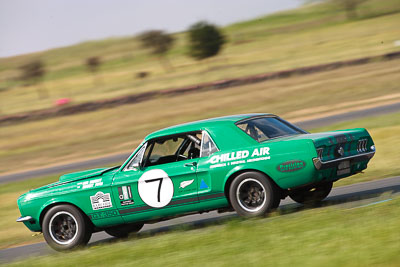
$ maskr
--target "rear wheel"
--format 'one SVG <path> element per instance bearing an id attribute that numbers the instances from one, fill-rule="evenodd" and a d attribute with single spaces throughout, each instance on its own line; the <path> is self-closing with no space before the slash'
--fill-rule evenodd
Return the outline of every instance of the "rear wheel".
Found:
<path id="1" fill-rule="evenodd" d="M 271 210 L 275 210 L 278 209 L 278 208 L 280 204 L 281 200 L 280 196 L 276 196 L 273 201 L 271 206 Z"/>
<path id="2" fill-rule="evenodd" d="M 293 200 L 299 203 L 304 204 L 315 204 L 321 201 L 327 197 L 331 191 L 333 184 L 332 182 L 326 182 L 310 188 L 301 189 L 293 191 L 294 192 L 289 193 L 289 197 Z"/>
<path id="3" fill-rule="evenodd" d="M 105 232 L 110 235 L 118 238 L 122 238 L 129 237 L 127 236 L 131 233 L 136 233 L 140 231 L 144 225 L 143 223 L 135 223 L 137 224 L 132 224 L 120 225 L 112 227 L 105 229 Z"/>
<path id="4" fill-rule="evenodd" d="M 240 216 L 247 217 L 261 216 L 265 214 L 274 206 L 280 205 L 276 200 L 278 196 L 277 191 L 272 183 L 265 175 L 257 172 L 247 172 L 237 176 L 233 181 L 230 187 L 229 194 L 231 205 Z"/>
<path id="5" fill-rule="evenodd" d="M 42 229 L 44 237 L 49 246 L 56 250 L 61 251 L 75 248 L 81 246 L 83 246 L 87 244 L 92 234 L 92 228 L 90 223 L 81 212 L 76 207 L 69 205 L 60 205 L 51 208 L 45 215 L 42 225 Z"/>

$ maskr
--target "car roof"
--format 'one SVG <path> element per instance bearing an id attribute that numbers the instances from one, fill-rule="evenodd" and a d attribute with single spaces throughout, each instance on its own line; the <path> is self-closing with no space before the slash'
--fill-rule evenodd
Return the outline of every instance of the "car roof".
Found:
<path id="1" fill-rule="evenodd" d="M 164 136 L 178 134 L 184 132 L 198 131 L 211 126 L 227 124 L 231 124 L 241 120 L 249 118 L 259 116 L 272 115 L 274 114 L 260 113 L 254 113 L 250 114 L 242 114 L 226 116 L 206 119 L 177 125 L 165 128 L 154 132 L 145 137 L 146 141 L 150 139 Z"/>

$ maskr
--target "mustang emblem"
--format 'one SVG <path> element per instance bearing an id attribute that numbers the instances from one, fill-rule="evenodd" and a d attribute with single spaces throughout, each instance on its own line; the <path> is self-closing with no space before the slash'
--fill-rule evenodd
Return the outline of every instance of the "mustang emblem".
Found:
<path id="1" fill-rule="evenodd" d="M 344 155 L 344 151 L 343 147 L 340 147 L 337 151 L 337 153 L 341 156 L 343 156 Z"/>

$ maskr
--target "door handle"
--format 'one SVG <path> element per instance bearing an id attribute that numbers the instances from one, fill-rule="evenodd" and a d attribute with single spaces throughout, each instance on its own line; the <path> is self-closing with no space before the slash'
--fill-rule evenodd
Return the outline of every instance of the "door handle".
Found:
<path id="1" fill-rule="evenodd" d="M 185 163 L 184 166 L 187 167 L 193 167 L 197 166 L 197 162 L 192 162 L 190 163 Z"/>

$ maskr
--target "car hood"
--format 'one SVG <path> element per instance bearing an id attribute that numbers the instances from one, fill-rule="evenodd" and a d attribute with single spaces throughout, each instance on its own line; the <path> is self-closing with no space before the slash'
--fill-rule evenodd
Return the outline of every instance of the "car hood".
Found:
<path id="1" fill-rule="evenodd" d="M 76 181 L 94 177 L 101 176 L 106 173 L 107 173 L 109 176 L 110 172 L 114 173 L 118 170 L 120 166 L 114 166 L 116 167 L 106 168 L 100 168 L 83 171 L 67 174 L 63 175 L 59 178 L 59 182 L 63 183 L 68 182 Z"/>
<path id="2" fill-rule="evenodd" d="M 116 167 L 106 168 L 100 168 L 83 171 L 67 174 L 61 176 L 57 182 L 40 187 L 29 191 L 30 192 L 35 192 L 40 191 L 45 189 L 62 185 L 81 180 L 84 180 L 89 178 L 100 177 L 106 174 L 107 176 L 110 175 L 114 175 L 114 173 L 118 171 L 120 166 L 114 166 Z"/>

